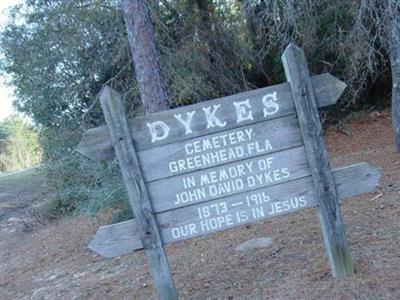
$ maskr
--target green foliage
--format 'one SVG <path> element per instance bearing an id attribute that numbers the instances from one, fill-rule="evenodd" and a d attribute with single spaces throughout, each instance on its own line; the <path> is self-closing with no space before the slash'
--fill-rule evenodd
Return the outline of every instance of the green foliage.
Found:
<path id="1" fill-rule="evenodd" d="M 123 193 L 118 174 L 113 167 L 89 161 L 73 151 L 84 130 L 102 123 L 103 119 L 97 96 L 104 82 L 109 81 L 115 89 L 126 90 L 127 96 L 136 96 L 137 92 L 133 78 L 132 66 L 129 60 L 126 36 L 124 24 L 116 2 L 111 1 L 25 1 L 24 5 L 17 6 L 12 10 L 9 24 L 1 34 L 1 47 L 3 58 L 0 64 L 0 70 L 11 75 L 11 82 L 16 88 L 17 108 L 32 118 L 40 129 L 41 143 L 43 150 L 44 170 L 53 196 L 43 210 L 48 216 L 57 216 L 77 210 L 93 214 L 105 206 L 112 206 L 114 202 L 123 201 Z M 134 111 L 137 104 L 130 102 L 127 106 L 128 110 Z"/>
<path id="2" fill-rule="evenodd" d="M 29 125 L 22 119 L 17 116 L 12 116 L 0 123 L 0 171 L 4 172 L 27 168 L 35 165 L 39 163 L 41 158 L 41 152 L 38 140 L 38 135 L 31 125 Z"/>
<path id="3" fill-rule="evenodd" d="M 74 212 L 83 213 L 93 215 L 105 208 L 113 207 L 117 209 L 121 207 L 121 204 L 126 203 L 126 193 L 118 173 L 118 169 L 111 165 L 110 166 L 99 164 L 77 156 L 79 154 L 72 154 L 65 157 L 65 161 L 61 160 L 56 164 L 51 165 L 47 164 L 44 170 L 47 176 L 51 194 L 48 204 L 41 209 L 48 217 L 57 217 L 66 214 L 70 214 Z"/>
<path id="4" fill-rule="evenodd" d="M 83 157 L 74 151 L 74 147 L 77 143 L 76 136 L 68 130 L 62 131 L 59 129 L 54 131 L 44 134 L 43 145 L 45 145 L 44 152 L 44 160 L 49 163 L 44 164 L 43 169 L 47 177 L 47 181 L 52 195 L 48 204 L 43 208 L 43 212 L 48 216 L 55 217 L 71 213 L 75 211 L 86 213 L 92 215 L 107 207 L 114 207 L 118 208 L 121 203 L 126 203 L 126 196 L 120 176 L 119 171 L 115 163 L 109 164 L 95 162 Z"/>
<path id="5" fill-rule="evenodd" d="M 11 83 L 16 86 L 17 105 L 20 110 L 32 117 L 36 124 L 46 127 L 58 127 L 75 122 L 75 126 L 80 125 L 77 121 L 85 110 L 93 101 L 102 84 L 116 74 L 129 63 L 125 38 L 124 34 L 117 34 L 124 31 L 122 19 L 115 7 L 109 6 L 114 1 L 78 1 L 26 1 L 25 6 L 17 6 L 12 12 L 12 19 L 1 35 L 2 52 L 4 56 L 1 66 L 2 71 L 12 75 Z M 101 114 L 93 115 L 98 118 Z"/>

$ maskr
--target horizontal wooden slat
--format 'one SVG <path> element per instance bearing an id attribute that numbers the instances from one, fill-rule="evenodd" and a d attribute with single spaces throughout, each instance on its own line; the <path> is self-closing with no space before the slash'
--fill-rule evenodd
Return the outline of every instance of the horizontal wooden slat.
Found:
<path id="1" fill-rule="evenodd" d="M 197 171 L 187 174 L 148 183 L 147 186 L 154 210 L 156 213 L 210 200 L 257 189 L 263 186 L 269 186 L 307 176 L 310 174 L 303 146 L 287 150 L 240 161 L 204 170 Z"/>
<path id="2" fill-rule="evenodd" d="M 199 170 L 224 164 L 235 161 L 296 147 L 302 145 L 302 139 L 297 120 L 293 115 L 269 121 L 266 121 L 209 135 L 205 137 L 201 137 L 149 149 L 138 153 L 145 181 L 152 181 L 164 178 L 192 172 L 194 169 Z"/>
<path id="3" fill-rule="evenodd" d="M 161 232 L 163 243 L 167 244 L 213 232 L 223 230 L 292 212 L 296 212 L 304 208 L 316 206 L 317 202 L 312 187 L 311 176 L 269 187 L 264 187 L 258 190 L 235 195 L 208 202 L 161 213 L 156 216 Z M 96 234 L 89 244 L 90 249 L 105 257 L 113 257 L 131 252 L 142 248 L 134 219 L 121 223 L 100 227 Z M 340 200 L 353 196 L 372 191 L 379 181 L 380 173 L 373 167 L 366 163 L 361 163 L 335 170 L 334 174 L 338 195 Z M 201 220 L 208 220 L 208 224 L 216 223 L 210 219 L 217 217 L 224 217 L 225 222 L 221 227 L 202 232 L 198 209 L 206 206 L 210 208 L 210 216 Z M 176 238 L 172 237 L 172 228 L 189 226 L 195 223 L 196 233 Z M 246 196 L 263 193 L 269 196 L 270 200 L 259 205 L 247 206 Z M 297 207 L 286 210 L 287 206 L 283 201 L 288 201 L 292 198 L 299 198 L 305 197 L 296 201 L 302 204 Z M 217 216 L 214 204 L 219 204 L 220 209 L 226 202 L 228 211 Z M 246 214 L 251 217 L 238 223 L 237 214 L 244 216 Z M 229 214 L 234 216 L 229 223 Z M 275 213 L 271 213 L 273 204 Z M 257 217 L 253 218 L 253 211 Z M 251 203 L 255 203 L 254 198 Z"/>
<path id="4" fill-rule="evenodd" d="M 256 123 L 262 121 L 274 119 L 289 115 L 294 114 L 295 110 L 289 85 L 288 83 L 281 84 L 204 102 L 199 103 L 141 117 L 136 118 L 129 121 L 130 130 L 138 152 L 151 148 L 192 138 Z M 76 150 L 87 157 L 97 160 L 113 159 L 114 153 L 108 130 L 105 126 L 89 129 L 84 133 L 83 137 Z M 316 98 L 320 108 L 335 103 L 345 88 L 345 84 L 332 76 L 328 74 L 323 74 L 312 77 L 312 81 L 315 92 Z M 163 121 L 170 129 L 169 136 L 163 140 L 152 142 L 147 123 L 151 123 L 155 121 Z M 212 113 L 214 105 L 221 105 L 217 110 L 215 114 L 223 125 L 226 121 L 225 127 L 216 126 L 207 129 L 207 124 L 203 108 L 210 107 Z M 275 112 L 269 109 L 268 113 L 275 113 L 264 116 L 264 111 L 263 96 L 276 92 L 277 103 L 280 108 Z M 238 123 L 237 112 L 233 102 L 238 102 L 245 101 L 248 99 L 251 108 L 245 107 L 245 115 L 246 117 L 251 109 L 252 114 L 252 118 Z M 186 120 L 187 112 L 195 111 L 192 121 L 191 132 L 187 133 L 183 125 L 176 119 L 175 115 L 181 114 L 182 118 Z"/>

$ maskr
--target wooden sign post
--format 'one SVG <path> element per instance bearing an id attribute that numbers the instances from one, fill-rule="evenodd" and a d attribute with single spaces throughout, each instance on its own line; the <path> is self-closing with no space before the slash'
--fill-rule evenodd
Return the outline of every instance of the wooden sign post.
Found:
<path id="1" fill-rule="evenodd" d="M 141 172 L 134 145 L 131 136 L 125 114 L 122 100 L 117 93 L 105 86 L 100 97 L 101 104 L 107 125 L 110 132 L 112 143 L 118 160 L 130 204 L 134 212 L 140 236 L 149 264 L 149 268 L 152 274 L 158 294 L 163 296 L 166 299 L 177 299 L 177 294 L 162 243 L 159 231 L 152 208 L 150 200 Z"/>
<path id="2" fill-rule="evenodd" d="M 303 51 L 291 43 L 285 51 L 282 58 L 289 83 L 281 84 L 145 116 L 131 120 L 126 120 L 121 99 L 116 92 L 107 87 L 102 90 L 101 102 L 107 125 L 89 130 L 85 133 L 77 149 L 82 154 L 97 160 L 118 158 L 119 163 L 135 218 L 129 221 L 101 227 L 89 245 L 90 249 L 106 257 L 112 257 L 143 248 L 147 256 L 158 296 L 162 299 L 176 299 L 177 295 L 163 246 L 168 244 L 297 211 L 317 205 L 333 277 L 343 277 L 353 274 L 353 266 L 338 202 L 352 196 L 372 191 L 381 176 L 376 169 L 365 163 L 358 164 L 335 170 L 330 168 L 317 108 L 334 104 L 345 88 L 345 84 L 328 74 L 310 77 Z"/>
<path id="3" fill-rule="evenodd" d="M 353 264 L 345 233 L 345 229 L 340 210 L 338 197 L 333 173 L 331 169 L 327 150 L 325 146 L 322 126 L 320 122 L 318 108 L 316 102 L 305 56 L 303 50 L 291 43 L 286 49 L 282 57 L 285 72 L 287 79 L 290 84 L 302 134 L 307 158 L 312 177 L 313 184 L 318 202 L 318 208 L 322 230 L 329 260 L 334 277 L 344 277 L 353 274 Z"/>

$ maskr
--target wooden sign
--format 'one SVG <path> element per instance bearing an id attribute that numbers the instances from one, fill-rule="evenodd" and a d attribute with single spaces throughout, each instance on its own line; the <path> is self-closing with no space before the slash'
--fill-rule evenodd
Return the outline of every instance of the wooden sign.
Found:
<path id="1" fill-rule="evenodd" d="M 307 208 L 317 206 L 331 269 L 335 277 L 342 277 L 354 273 L 340 211 L 339 200 L 371 191 L 379 180 L 380 173 L 368 164 L 363 163 L 332 171 L 330 167 L 317 108 L 334 104 L 345 88 L 345 84 L 328 74 L 309 77 L 304 52 L 291 43 L 286 50 L 282 58 L 289 83 L 277 85 L 145 116 L 127 121 L 120 96 L 108 87 L 104 87 L 100 98 L 107 125 L 89 130 L 85 133 L 77 149 L 82 154 L 97 160 L 112 159 L 117 156 L 128 194 L 136 219 L 116 224 L 101 227 L 88 247 L 107 258 L 141 249 L 145 249 L 159 298 L 172 299 L 176 293 L 164 250 L 163 245 L 251 223 Z"/>
<path id="2" fill-rule="evenodd" d="M 157 214 L 156 218 L 160 228 L 163 244 L 168 244 L 198 236 L 235 227 L 241 225 L 253 223 L 262 220 L 316 206 L 317 202 L 312 187 L 311 177 L 310 176 L 283 184 L 260 189 L 255 192 L 249 192 L 211 201 L 206 204 L 197 204 Z M 143 248 L 137 229 L 135 219 L 115 224 L 103 226 L 99 229 L 89 245 L 90 249 L 107 258 L 129 253 Z M 335 179 L 337 186 L 339 199 L 342 201 L 346 198 L 372 191 L 379 180 L 380 176 L 376 169 L 365 163 L 362 163 L 339 169 L 334 171 Z"/>
<path id="3" fill-rule="evenodd" d="M 277 119 L 285 116 L 294 115 L 296 111 L 289 83 L 277 85 L 195 104 L 136 118 L 128 121 L 128 124 L 138 155 L 144 150 L 193 138 L 244 126 L 262 121 Z M 105 126 L 87 130 L 76 150 L 86 156 L 96 160 L 106 160 L 115 158 L 109 130 Z M 318 107 L 324 107 L 336 103 L 347 85 L 327 73 L 310 78 L 315 92 L 315 97 Z"/>

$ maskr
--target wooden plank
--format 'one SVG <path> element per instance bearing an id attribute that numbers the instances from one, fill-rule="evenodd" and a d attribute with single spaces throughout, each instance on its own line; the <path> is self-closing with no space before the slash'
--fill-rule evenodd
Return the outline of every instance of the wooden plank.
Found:
<path id="1" fill-rule="evenodd" d="M 136 220 L 130 220 L 124 222 L 100 227 L 96 234 L 89 244 L 89 249 L 105 257 L 109 258 L 132 252 L 143 248 L 136 227 Z M 366 163 L 360 163 L 335 170 L 334 173 L 339 199 L 343 200 L 349 197 L 373 191 L 379 180 L 380 174 L 375 168 Z M 233 203 L 246 200 L 246 196 L 257 193 L 264 193 L 270 196 L 271 200 L 267 203 L 264 203 L 266 208 L 269 208 L 272 202 L 276 203 L 284 198 L 290 197 L 305 197 L 307 201 L 307 206 L 302 206 L 295 210 L 281 212 L 281 214 L 292 212 L 296 212 L 307 207 L 311 207 L 319 205 L 312 187 L 312 181 L 310 177 L 300 179 L 277 186 L 267 187 L 258 190 L 213 201 L 218 203 L 222 201 L 226 202 L 230 208 Z M 158 214 L 156 217 L 160 225 L 163 243 L 166 244 L 177 242 L 177 239 L 171 239 L 171 234 L 168 234 L 172 226 L 182 225 L 182 215 L 191 222 L 190 217 L 194 215 L 198 207 L 203 205 L 196 205 Z M 255 219 L 249 219 L 241 223 L 235 222 L 234 226 L 228 226 L 218 230 L 223 230 L 229 228 L 278 216 L 279 214 L 271 215 L 267 214 L 263 217 Z M 271 197 L 275 189 L 275 198 Z"/>
<path id="2" fill-rule="evenodd" d="M 129 130 L 125 114 L 122 100 L 118 93 L 107 87 L 104 87 L 100 96 L 100 100 L 107 125 L 109 129 L 112 141 L 127 191 L 130 204 L 134 212 L 141 241 L 148 259 L 149 268 L 154 280 L 156 290 L 158 295 L 167 295 L 169 299 L 177 299 L 177 294 L 164 249 L 156 220 L 152 210 L 151 204 L 141 172 L 134 145 Z"/>
<path id="3" fill-rule="evenodd" d="M 230 96 L 195 104 L 136 118 L 129 121 L 129 126 L 137 151 L 142 151 L 154 147 L 198 137 L 204 135 L 231 129 L 263 121 L 270 120 L 293 114 L 295 110 L 289 84 L 286 83 L 246 92 Z M 76 150 L 87 157 L 97 160 L 114 159 L 114 153 L 109 134 L 105 125 L 85 132 Z M 328 74 L 313 76 L 312 81 L 318 102 L 321 107 L 336 103 L 346 85 L 334 77 Z M 152 143 L 148 125 L 156 121 L 163 121 L 170 130 L 167 138 Z M 209 108 L 211 114 L 215 108 L 215 115 L 223 126 L 218 126 L 215 121 L 212 128 L 207 128 L 207 121 L 203 109 Z M 175 116 L 180 116 L 183 120 L 187 120 L 188 113 L 195 112 L 192 118 L 190 134 Z M 238 111 L 242 109 L 242 120 L 238 120 Z M 239 102 L 250 100 L 246 103 L 238 104 Z M 276 102 L 273 96 L 276 91 Z M 248 118 L 251 111 L 252 119 Z M 275 110 L 276 104 L 280 107 Z M 237 103 L 237 108 L 233 102 Z"/>
<path id="4" fill-rule="evenodd" d="M 143 245 L 140 236 L 136 222 L 136 220 L 129 220 L 122 222 L 118 223 L 109 225 L 101 226 L 94 237 L 89 244 L 88 247 L 91 250 L 106 258 L 111 258 L 122 254 L 126 254 L 131 252 L 135 250 L 143 249 Z"/>
<path id="5" fill-rule="evenodd" d="M 330 165 L 328 154 L 325 145 L 322 127 L 319 118 L 319 114 L 304 52 L 294 44 L 290 44 L 283 53 L 282 58 L 285 72 L 287 79 L 290 84 L 295 105 L 304 142 L 307 158 L 312 176 L 316 197 L 319 203 L 318 208 L 323 234 L 328 256 L 332 271 L 334 277 L 343 277 L 352 275 L 354 271 L 351 255 L 345 233 L 345 227 L 342 218 L 333 174 Z"/>
<path id="6" fill-rule="evenodd" d="M 292 115 L 270 121 L 266 121 L 192 139 L 145 150 L 138 153 L 139 160 L 141 165 L 144 178 L 146 182 L 188 173 L 194 170 L 200 170 L 240 160 L 287 149 L 299 146 L 303 144 L 299 126 L 296 118 Z"/>
<path id="7" fill-rule="evenodd" d="M 268 186 L 285 182 L 310 175 L 303 146 L 287 150 L 243 160 L 209 169 L 196 171 L 188 174 L 176 176 L 148 183 L 147 186 L 154 210 L 156 213 L 198 203 L 204 202 L 222 197 L 257 189 L 263 186 Z"/>

